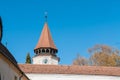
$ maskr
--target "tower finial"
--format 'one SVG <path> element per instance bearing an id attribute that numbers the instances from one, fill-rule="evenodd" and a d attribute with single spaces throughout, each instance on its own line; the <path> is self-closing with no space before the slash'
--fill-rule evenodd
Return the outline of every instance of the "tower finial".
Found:
<path id="1" fill-rule="evenodd" d="M 45 12 L 45 22 L 47 22 L 47 14 L 49 13 Z"/>

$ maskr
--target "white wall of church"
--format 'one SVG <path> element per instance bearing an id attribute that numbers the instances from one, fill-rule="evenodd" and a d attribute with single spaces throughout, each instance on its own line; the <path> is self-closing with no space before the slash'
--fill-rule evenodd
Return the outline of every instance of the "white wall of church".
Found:
<path id="1" fill-rule="evenodd" d="M 58 60 L 57 59 L 52 57 L 53 56 L 35 56 L 37 57 L 33 57 L 33 64 L 45 64 L 58 65 Z M 45 60 L 47 60 L 47 63 L 45 63 Z"/>
<path id="2" fill-rule="evenodd" d="M 15 80 L 15 77 L 17 77 L 17 80 L 19 79 L 19 75 L 11 68 L 9 64 L 8 64 L 0 58 L 0 72 L 1 80 Z"/>
<path id="3" fill-rule="evenodd" d="M 117 76 L 111 76 L 97 75 L 79 75 L 65 74 L 26 74 L 30 79 L 31 80 L 120 80 L 120 75 L 119 77 Z"/>

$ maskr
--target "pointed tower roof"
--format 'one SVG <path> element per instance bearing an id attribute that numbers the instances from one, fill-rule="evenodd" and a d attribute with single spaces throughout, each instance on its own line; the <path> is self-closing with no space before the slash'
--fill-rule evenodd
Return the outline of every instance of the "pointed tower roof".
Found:
<path id="1" fill-rule="evenodd" d="M 35 49 L 42 48 L 50 48 L 57 49 L 55 45 L 54 44 L 53 39 L 52 41 L 52 37 L 50 33 L 50 30 L 49 30 L 47 22 L 45 22 L 42 32 L 37 45 L 36 45 Z"/>

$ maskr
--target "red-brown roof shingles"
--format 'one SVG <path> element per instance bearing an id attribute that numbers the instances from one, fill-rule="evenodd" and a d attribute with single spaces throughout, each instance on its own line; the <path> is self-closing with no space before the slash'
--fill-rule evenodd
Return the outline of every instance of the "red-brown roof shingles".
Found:
<path id="1" fill-rule="evenodd" d="M 73 65 L 69 66 L 57 65 L 43 65 L 29 64 L 19 64 L 19 66 L 23 72 L 27 73 L 31 73 L 46 74 L 74 74 L 89 75 L 101 75 L 116 76 L 120 76 L 120 68 L 118 67 L 110 67 L 96 66 L 77 66 Z"/>
<path id="2" fill-rule="evenodd" d="M 49 30 L 47 22 L 44 24 L 44 27 L 41 34 L 40 38 L 35 48 L 35 49 L 42 48 L 46 48 L 44 47 L 50 48 L 57 49 L 55 45 L 54 44 L 53 39 L 52 41 L 52 37 Z"/>

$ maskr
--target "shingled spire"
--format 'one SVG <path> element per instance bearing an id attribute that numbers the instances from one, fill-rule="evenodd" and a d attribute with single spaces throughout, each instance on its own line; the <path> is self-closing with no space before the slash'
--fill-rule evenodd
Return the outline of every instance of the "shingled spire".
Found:
<path id="1" fill-rule="evenodd" d="M 33 64 L 41 64 L 54 65 L 58 65 L 58 63 L 60 60 L 59 56 L 58 58 L 56 54 L 58 51 L 58 50 L 55 45 L 53 41 L 52 37 L 50 33 L 50 31 L 48 27 L 47 19 L 47 15 L 45 15 L 45 22 L 41 35 L 37 44 L 34 50 L 35 55 L 36 54 L 33 58 Z"/>
<path id="2" fill-rule="evenodd" d="M 45 20 L 46 18 L 45 22 L 41 35 L 37 44 L 34 50 L 34 51 L 37 55 L 40 54 L 38 55 L 43 55 L 43 53 L 51 55 L 56 56 L 56 54 L 58 51 L 58 50 L 55 45 L 53 41 L 52 37 L 50 33 L 50 31 L 48 27 L 47 19 L 47 15 L 45 15 Z"/>
<path id="3" fill-rule="evenodd" d="M 42 48 L 52 48 L 57 50 L 56 46 L 55 46 L 53 41 L 52 38 L 52 37 L 49 30 L 47 22 L 45 22 L 44 27 L 41 34 L 40 38 L 36 47 L 35 48 L 35 49 Z"/>

